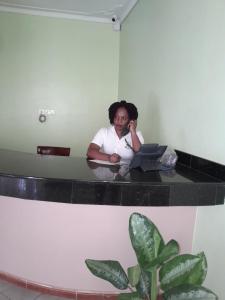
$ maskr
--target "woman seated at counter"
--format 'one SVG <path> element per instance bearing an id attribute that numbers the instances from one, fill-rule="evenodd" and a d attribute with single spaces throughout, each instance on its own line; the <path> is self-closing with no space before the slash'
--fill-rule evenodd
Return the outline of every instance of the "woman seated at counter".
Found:
<path id="1" fill-rule="evenodd" d="M 134 153 L 139 151 L 140 147 L 144 142 L 141 132 L 136 130 L 137 124 L 138 112 L 136 107 L 134 104 L 123 101 L 115 102 L 111 104 L 108 110 L 109 114 L 109 118 L 111 126 L 107 128 L 101 128 L 96 134 L 93 139 L 88 148 L 87 154 L 87 158 L 108 161 L 114 163 L 118 162 L 122 159 L 123 160 L 129 160 L 133 158 Z"/>

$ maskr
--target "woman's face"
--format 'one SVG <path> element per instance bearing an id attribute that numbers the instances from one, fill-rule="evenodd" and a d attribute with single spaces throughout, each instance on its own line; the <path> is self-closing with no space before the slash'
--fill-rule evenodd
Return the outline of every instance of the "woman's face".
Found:
<path id="1" fill-rule="evenodd" d="M 114 121 L 113 122 L 115 129 L 119 131 L 123 130 L 123 129 L 129 122 L 129 117 L 127 111 L 124 107 L 120 107 L 122 108 L 118 108 L 114 117 Z"/>

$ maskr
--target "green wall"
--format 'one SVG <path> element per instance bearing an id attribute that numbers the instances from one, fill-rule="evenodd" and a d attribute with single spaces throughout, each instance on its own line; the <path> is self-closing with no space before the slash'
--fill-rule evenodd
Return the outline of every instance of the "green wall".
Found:
<path id="1" fill-rule="evenodd" d="M 140 0 L 122 27 L 121 36 L 119 88 L 119 94 L 137 103 L 140 111 L 140 119 L 139 124 L 144 134 L 146 142 L 156 142 L 168 144 L 177 149 L 185 151 L 210 160 L 225 164 L 225 140 L 224 136 L 225 128 L 224 118 L 225 114 L 225 87 L 224 83 L 225 71 L 225 0 L 191 0 L 187 1 L 181 0 Z"/>
<path id="2" fill-rule="evenodd" d="M 108 124 L 107 113 L 107 108 L 117 97 L 118 90 L 119 50 L 119 32 L 114 32 L 109 24 L 105 24 L 17 14 L 11 13 L 0 13 L 0 148 L 5 148 L 30 152 L 36 152 L 36 145 L 44 145 L 67 146 L 71 147 L 72 155 L 85 156 L 87 146 L 98 128 Z M 46 123 L 41 124 L 38 120 L 39 112 L 42 108 L 55 110 L 55 115 L 49 116 Z"/>
<path id="3" fill-rule="evenodd" d="M 224 235 L 225 227 L 225 205 L 217 206 L 199 207 L 197 213 L 196 223 L 195 228 L 195 233 L 193 243 L 193 253 L 198 253 L 204 251 L 206 255 L 208 264 L 208 271 L 205 283 L 205 286 L 207 286 L 214 290 L 218 294 L 219 299 L 223 300 L 225 297 L 225 287 L 224 283 L 225 273 L 225 261 L 224 257 L 225 249 L 225 239 Z"/>

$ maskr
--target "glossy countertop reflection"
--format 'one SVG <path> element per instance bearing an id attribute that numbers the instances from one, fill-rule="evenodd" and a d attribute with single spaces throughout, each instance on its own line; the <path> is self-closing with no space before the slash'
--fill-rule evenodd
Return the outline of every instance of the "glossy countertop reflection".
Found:
<path id="1" fill-rule="evenodd" d="M 89 161 L 85 158 L 77 157 L 71 157 L 51 156 L 27 153 L 9 150 L 0 150 L 0 194 L 15 197 L 48 201 L 93 204 L 128 205 L 198 205 L 208 205 L 223 204 L 225 192 L 224 183 L 222 180 L 195 170 L 186 166 L 178 164 L 174 170 L 166 171 L 152 171 L 144 172 L 139 169 L 134 169 L 130 170 L 128 165 L 116 166 L 109 166 Z M 117 202 L 116 197 L 120 198 Z"/>
<path id="2" fill-rule="evenodd" d="M 31 178 L 55 179 L 85 181 L 105 181 L 114 182 L 118 181 L 131 182 L 177 183 L 192 182 L 203 182 L 207 183 L 212 182 L 220 182 L 220 180 L 179 165 L 178 164 L 174 170 L 166 171 L 152 171 L 144 172 L 139 169 L 130 170 L 128 165 L 110 165 L 99 164 L 81 157 L 66 157 L 34 154 L 8 150 L 0 150 L 0 175 Z"/>

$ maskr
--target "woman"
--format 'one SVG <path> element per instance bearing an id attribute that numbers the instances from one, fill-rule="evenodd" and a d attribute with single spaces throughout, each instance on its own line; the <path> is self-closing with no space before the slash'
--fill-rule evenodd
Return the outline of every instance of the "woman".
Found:
<path id="1" fill-rule="evenodd" d="M 107 161 L 114 163 L 119 162 L 121 159 L 126 160 L 132 159 L 134 153 L 139 151 L 141 145 L 144 141 L 143 137 L 140 131 L 136 131 L 138 114 L 137 108 L 134 104 L 123 101 L 115 102 L 110 106 L 108 110 L 109 114 L 109 118 L 111 126 L 108 128 L 102 128 L 98 131 L 88 148 L 87 157 L 91 159 L 95 159 Z"/>

